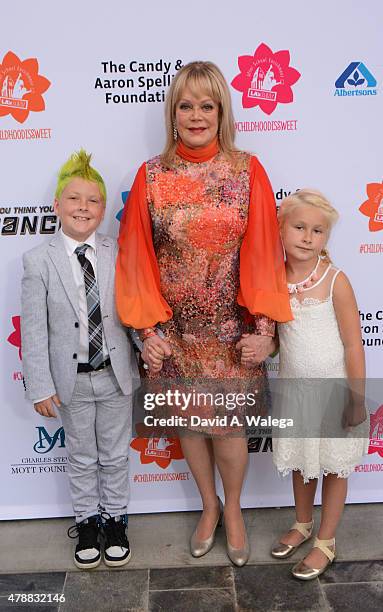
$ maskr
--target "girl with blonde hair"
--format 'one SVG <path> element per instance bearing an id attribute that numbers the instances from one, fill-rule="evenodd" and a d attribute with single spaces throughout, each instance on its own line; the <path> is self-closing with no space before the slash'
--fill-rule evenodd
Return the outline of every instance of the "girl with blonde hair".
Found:
<path id="1" fill-rule="evenodd" d="M 333 266 L 326 248 L 331 229 L 338 217 L 337 211 L 319 191 L 303 189 L 282 200 L 279 212 L 280 231 L 285 251 L 288 287 L 294 320 L 278 324 L 280 351 L 280 392 L 276 402 L 284 417 L 294 417 L 294 434 L 287 435 L 281 432 L 273 438 L 273 461 L 281 474 L 292 473 L 296 513 L 296 521 L 270 552 L 275 558 L 284 559 L 295 553 L 298 547 L 312 536 L 314 524 L 312 515 L 315 494 L 319 476 L 323 473 L 321 521 L 312 551 L 292 569 L 293 576 L 302 580 L 311 580 L 323 573 L 335 557 L 335 533 L 343 511 L 347 490 L 347 479 L 368 448 L 368 422 L 364 402 L 365 361 L 360 328 L 358 308 L 350 282 L 344 273 Z"/>

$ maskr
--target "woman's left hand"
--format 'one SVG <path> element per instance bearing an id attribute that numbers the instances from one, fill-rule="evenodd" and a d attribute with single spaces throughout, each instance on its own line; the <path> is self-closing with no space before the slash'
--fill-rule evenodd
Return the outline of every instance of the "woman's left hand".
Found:
<path id="1" fill-rule="evenodd" d="M 243 334 L 240 341 L 236 345 L 236 349 L 241 351 L 241 364 L 248 367 L 253 367 L 264 361 L 276 348 L 275 338 L 268 336 L 264 336 L 253 334 Z"/>

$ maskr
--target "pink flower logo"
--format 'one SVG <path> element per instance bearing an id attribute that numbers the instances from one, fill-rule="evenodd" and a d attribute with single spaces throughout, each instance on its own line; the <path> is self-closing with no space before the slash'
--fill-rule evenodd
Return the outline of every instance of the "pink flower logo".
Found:
<path id="1" fill-rule="evenodd" d="M 383 458 L 383 405 L 381 405 L 375 413 L 371 415 L 370 424 L 370 441 L 369 450 L 368 454 L 372 454 L 376 452 Z"/>
<path id="2" fill-rule="evenodd" d="M 256 50 L 253 56 L 249 55 L 239 56 L 238 61 L 240 72 L 233 80 L 231 84 L 235 90 L 242 92 L 242 108 L 250 108 L 259 106 L 262 111 L 268 115 L 272 114 L 278 103 L 290 104 L 293 100 L 292 86 L 296 83 L 301 75 L 296 69 L 290 66 L 290 54 L 288 50 L 280 50 L 275 53 L 263 42 Z"/>
<path id="3" fill-rule="evenodd" d="M 18 349 L 19 356 L 20 360 L 22 360 L 21 337 L 21 335 L 20 316 L 16 315 L 12 317 L 12 323 L 14 327 L 14 331 L 8 336 L 7 341 Z"/>

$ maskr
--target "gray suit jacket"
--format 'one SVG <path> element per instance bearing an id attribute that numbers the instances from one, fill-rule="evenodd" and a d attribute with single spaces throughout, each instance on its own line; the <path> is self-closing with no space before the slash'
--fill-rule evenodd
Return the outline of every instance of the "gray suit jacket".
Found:
<path id="1" fill-rule="evenodd" d="M 32 400 L 57 394 L 63 404 L 68 404 L 72 396 L 77 373 L 77 354 L 79 343 L 79 333 L 78 294 L 75 284 L 69 259 L 61 235 L 57 234 L 50 242 L 38 246 L 23 254 L 22 304 L 21 319 L 23 370 L 27 399 Z M 120 323 L 115 306 L 114 280 L 117 245 L 115 239 L 96 233 L 97 263 L 97 272 L 104 336 L 114 373 L 124 394 L 130 394 L 139 383 L 139 377 L 136 360 L 126 328 Z"/>

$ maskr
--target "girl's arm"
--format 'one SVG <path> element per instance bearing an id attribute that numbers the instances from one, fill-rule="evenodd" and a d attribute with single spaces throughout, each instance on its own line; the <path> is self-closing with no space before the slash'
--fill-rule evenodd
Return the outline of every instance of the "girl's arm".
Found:
<path id="1" fill-rule="evenodd" d="M 347 425 L 357 425 L 364 421 L 366 417 L 365 400 L 365 359 L 364 350 L 362 342 L 358 308 L 352 287 L 346 275 L 341 271 L 334 282 L 333 302 L 341 338 L 344 346 L 346 371 L 351 395 L 352 413 L 350 412 L 346 415 Z"/>

